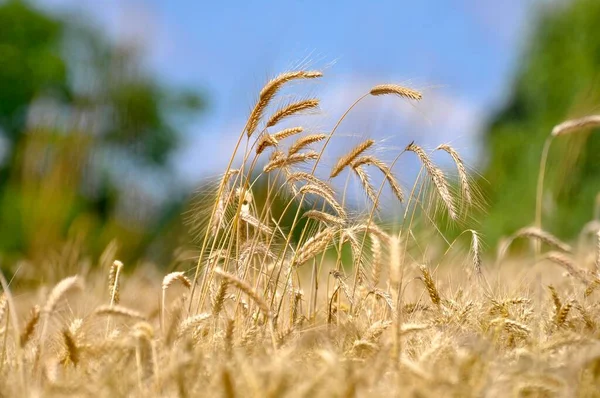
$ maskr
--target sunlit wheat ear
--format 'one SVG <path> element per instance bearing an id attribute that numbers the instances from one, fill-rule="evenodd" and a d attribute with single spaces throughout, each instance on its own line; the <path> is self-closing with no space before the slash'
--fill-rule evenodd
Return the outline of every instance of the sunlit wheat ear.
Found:
<path id="1" fill-rule="evenodd" d="M 422 278 L 421 279 L 427 289 L 430 298 L 433 304 L 439 306 L 441 302 L 440 296 L 432 276 L 428 268 L 424 265 L 420 265 L 419 268 L 422 274 Z"/>
<path id="2" fill-rule="evenodd" d="M 343 275 L 340 271 L 332 270 L 331 273 L 333 277 L 337 280 L 348 301 L 351 305 L 355 305 L 354 304 L 352 297 L 352 293 L 344 280 Z"/>
<path id="3" fill-rule="evenodd" d="M 424 151 L 424 150 L 413 142 L 406 147 L 406 151 L 414 152 L 418 157 L 425 168 L 433 183 L 439 195 L 447 210 L 449 215 L 452 219 L 456 219 L 457 217 L 456 209 L 445 177 L 442 171 L 436 166 L 433 163 L 429 157 Z"/>
<path id="4" fill-rule="evenodd" d="M 450 155 L 454 162 L 456 166 L 460 184 L 462 197 L 470 206 L 473 202 L 472 193 L 467 171 L 463 161 L 457 151 L 453 149 L 450 145 L 446 144 L 442 144 L 435 149 L 437 150 L 441 150 L 446 152 Z"/>
<path id="5" fill-rule="evenodd" d="M 51 314 L 55 309 L 57 305 L 64 296 L 71 291 L 76 290 L 82 290 L 84 286 L 83 281 L 79 276 L 75 275 L 75 276 L 68 277 L 60 281 L 52 290 L 49 296 L 43 309 L 44 314 Z"/>
<path id="6" fill-rule="evenodd" d="M 179 327 L 178 337 L 181 338 L 187 335 L 192 331 L 202 325 L 205 321 L 211 317 L 211 314 L 207 313 L 203 313 L 189 317 L 182 321 Z"/>
<path id="7" fill-rule="evenodd" d="M 330 225 L 342 226 L 345 224 L 346 220 L 340 217 L 335 216 L 328 213 L 316 210 L 309 210 L 304 213 L 302 217 L 313 219 L 324 223 Z"/>
<path id="8" fill-rule="evenodd" d="M 579 130 L 600 127 L 600 115 L 590 115 L 582 118 L 570 120 L 564 122 L 554 127 L 551 133 L 553 137 L 554 136 L 559 136 L 568 134 Z"/>
<path id="9" fill-rule="evenodd" d="M 377 207 L 377 197 L 374 189 L 370 181 L 368 173 L 360 166 L 353 166 L 352 169 L 357 176 L 365 193 L 371 202 Z"/>
<path id="10" fill-rule="evenodd" d="M 287 178 L 286 182 L 292 184 L 296 182 L 303 181 L 318 186 L 320 190 L 326 192 L 328 196 L 334 197 L 335 193 L 332 187 L 312 174 L 305 172 L 298 171 L 300 172 L 295 172 L 290 174 Z"/>
<path id="11" fill-rule="evenodd" d="M 368 149 L 374 145 L 375 141 L 371 139 L 367 139 L 355 147 L 347 154 L 341 157 L 333 168 L 330 174 L 330 178 L 333 178 L 340 174 L 342 170 L 353 162 L 356 158 L 362 154 Z"/>
<path id="12" fill-rule="evenodd" d="M 502 258 L 514 240 L 520 238 L 526 238 L 542 242 L 554 248 L 567 253 L 573 252 L 571 246 L 563 242 L 559 239 L 551 234 L 537 227 L 525 227 L 514 233 L 506 242 L 499 246 L 499 258 Z"/>
<path id="13" fill-rule="evenodd" d="M 416 90 L 404 87 L 399 85 L 393 84 L 382 84 L 376 86 L 371 89 L 370 94 L 374 96 L 389 95 L 397 95 L 404 98 L 415 100 L 422 100 L 422 94 Z"/>
<path id="14" fill-rule="evenodd" d="M 191 283 L 190 279 L 185 276 L 184 272 L 173 272 L 168 274 L 163 278 L 162 285 L 162 292 L 161 315 L 161 324 L 164 329 L 165 312 L 166 302 L 166 291 L 174 282 L 178 281 L 185 287 L 189 289 L 191 288 Z"/>
<path id="15" fill-rule="evenodd" d="M 121 261 L 115 260 L 112 265 L 109 272 L 109 281 L 108 285 L 110 298 L 110 304 L 118 304 L 120 301 L 119 288 L 121 271 L 123 267 L 123 263 Z"/>
<path id="16" fill-rule="evenodd" d="M 293 127 L 284 129 L 273 134 L 272 133 L 273 138 L 279 142 L 280 141 L 286 138 L 299 134 L 303 132 L 303 127 Z"/>
<path id="17" fill-rule="evenodd" d="M 583 283 L 587 285 L 591 282 L 586 275 L 584 270 L 578 268 L 575 264 L 572 259 L 560 252 L 550 252 L 545 256 L 548 260 L 564 268 L 569 274 Z"/>
<path id="18" fill-rule="evenodd" d="M 339 228 L 334 227 L 328 227 L 307 240 L 297 251 L 293 262 L 291 266 L 298 266 L 303 264 L 317 254 L 321 253 L 326 250 L 329 245 L 333 243 L 333 239 Z"/>
<path id="19" fill-rule="evenodd" d="M 227 290 L 229 283 L 226 279 L 223 279 L 219 285 L 219 288 L 213 298 L 212 303 L 212 316 L 217 317 L 223 308 L 223 306 L 227 292 Z"/>
<path id="20" fill-rule="evenodd" d="M 313 110 L 317 109 L 319 105 L 319 99 L 308 99 L 288 104 L 280 108 L 271 116 L 267 122 L 266 127 L 271 127 L 275 125 L 281 121 L 286 118 L 306 111 Z"/>
<path id="21" fill-rule="evenodd" d="M 226 279 L 234 286 L 243 292 L 254 301 L 261 310 L 267 317 L 271 316 L 268 304 L 264 301 L 262 297 L 248 284 L 235 276 L 224 271 L 220 267 L 216 267 L 214 271 L 216 274 Z"/>
<path id="22" fill-rule="evenodd" d="M 289 167 L 293 165 L 311 160 L 318 159 L 319 155 L 316 151 L 310 151 L 309 152 L 297 153 L 287 156 L 281 153 L 273 157 L 264 167 L 263 171 L 267 173 L 280 168 Z"/>
<path id="23" fill-rule="evenodd" d="M 136 319 L 145 321 L 146 317 L 138 311 L 120 305 L 116 305 L 110 306 L 104 305 L 99 307 L 94 310 L 94 314 L 100 316 L 120 316 L 126 318 Z"/>
<path id="24" fill-rule="evenodd" d="M 564 326 L 569 313 L 573 305 L 573 301 L 570 301 L 561 307 L 560 311 L 558 311 L 555 318 L 555 322 L 557 327 L 561 327 Z"/>
<path id="25" fill-rule="evenodd" d="M 339 216 L 345 219 L 347 216 L 346 212 L 342 206 L 338 203 L 336 199 L 325 190 L 321 189 L 320 185 L 310 184 L 306 184 L 299 189 L 299 194 L 313 194 L 321 197 L 337 212 Z"/>
<path id="26" fill-rule="evenodd" d="M 222 186 L 221 195 L 214 199 L 214 215 L 210 227 L 211 233 L 213 236 L 217 234 L 222 227 L 228 203 L 231 198 L 231 192 L 229 188 L 229 185 L 231 178 L 239 174 L 239 169 L 229 169 L 220 180 L 219 187 Z M 192 211 L 189 219 L 192 226 L 192 230 L 195 232 L 199 232 L 204 233 L 204 227 L 200 221 L 200 216 L 205 205 L 204 200 L 197 200 L 195 207 L 197 211 Z"/>
<path id="27" fill-rule="evenodd" d="M 306 136 L 298 138 L 288 149 L 288 157 L 298 152 L 303 149 L 312 144 L 320 141 L 328 137 L 324 134 L 311 134 Z"/>
<path id="28" fill-rule="evenodd" d="M 65 347 L 65 355 L 62 361 L 64 365 L 69 362 L 76 366 L 79 362 L 80 352 L 79 354 L 79 349 L 77 345 L 75 337 L 71 331 L 67 328 L 62 329 L 62 337 L 63 343 Z"/>
<path id="29" fill-rule="evenodd" d="M 293 80 L 302 79 L 309 79 L 321 77 L 323 73 L 316 71 L 294 71 L 283 73 L 269 81 L 263 88 L 260 93 L 259 98 L 249 117 L 246 128 L 246 132 L 249 138 L 256 129 L 265 111 L 269 104 L 283 85 Z"/>
<path id="30" fill-rule="evenodd" d="M 21 332 L 19 341 L 20 347 L 24 347 L 28 343 L 32 336 L 39 321 L 40 317 L 40 307 L 36 305 L 31 309 L 29 317 L 22 331 Z"/>
<path id="31" fill-rule="evenodd" d="M 371 241 L 371 245 L 372 259 L 371 258 L 372 266 L 372 282 L 375 287 L 379 284 L 381 275 L 382 265 L 382 248 L 381 241 L 375 234 L 371 234 L 370 237 Z"/>
<path id="32" fill-rule="evenodd" d="M 184 272 L 173 272 L 168 274 L 163 278 L 162 285 L 162 290 L 166 290 L 176 281 L 180 282 L 183 286 L 187 288 L 191 288 L 191 283 L 190 279 L 186 277 Z"/>
<path id="33" fill-rule="evenodd" d="M 482 275 L 482 267 L 481 269 L 482 263 L 480 249 L 480 238 L 478 232 L 474 230 L 469 230 L 472 236 L 471 243 L 471 250 L 473 258 L 473 269 L 476 275 Z"/>
<path id="34" fill-rule="evenodd" d="M 265 149 L 269 147 L 273 147 L 277 146 L 278 142 L 278 140 L 274 138 L 270 133 L 264 132 L 265 133 L 261 134 L 257 142 L 256 147 L 256 153 L 257 155 L 262 153 Z"/>
<path id="35" fill-rule="evenodd" d="M 272 228 L 263 223 L 258 219 L 254 216 L 246 212 L 241 212 L 240 215 L 240 219 L 257 230 L 270 236 L 273 232 Z"/>
<path id="36" fill-rule="evenodd" d="M 554 286 L 550 285 L 549 284 L 548 289 L 550 292 L 554 307 L 554 318 L 556 318 L 560 311 L 562 307 L 562 302 Z"/>
<path id="37" fill-rule="evenodd" d="M 403 202 L 404 196 L 400 185 L 393 174 L 390 169 L 386 164 L 375 157 L 367 155 L 356 158 L 352 163 L 352 167 L 357 167 L 363 165 L 372 165 L 378 168 L 382 174 L 383 174 L 394 194 L 400 202 Z"/>
<path id="38" fill-rule="evenodd" d="M 495 325 L 502 326 L 507 332 L 515 334 L 524 337 L 529 337 L 532 333 L 531 329 L 527 325 L 508 318 L 500 317 L 502 318 L 497 318 L 490 321 L 490 325 Z"/>
<path id="39" fill-rule="evenodd" d="M 588 285 L 584 292 L 584 298 L 586 298 L 593 294 L 595 290 L 599 287 L 600 287 L 600 279 L 595 278 L 589 285 Z"/>
<path id="40" fill-rule="evenodd" d="M 51 316 L 61 299 L 68 293 L 74 290 L 83 290 L 84 286 L 83 280 L 79 276 L 75 275 L 64 279 L 54 286 L 42 310 L 44 317 L 42 329 L 40 337 L 40 351 L 42 351 L 49 322 Z"/>

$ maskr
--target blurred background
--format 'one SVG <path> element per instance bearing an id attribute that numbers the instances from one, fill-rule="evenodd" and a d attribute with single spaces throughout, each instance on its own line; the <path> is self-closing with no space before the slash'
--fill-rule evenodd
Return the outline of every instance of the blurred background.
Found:
<path id="1" fill-rule="evenodd" d="M 368 136 L 384 142 L 390 158 L 413 139 L 428 149 L 449 141 L 465 158 L 475 174 L 487 206 L 472 222 L 490 248 L 502 237 L 534 221 L 536 180 L 543 143 L 554 125 L 566 119 L 600 111 L 600 0 L 507 0 L 502 2 L 477 0 L 379 1 L 366 4 L 356 1 L 207 2 L 142 0 L 0 0 L 0 266 L 13 271 L 25 262 L 52 266 L 84 256 L 98 257 L 112 241 L 118 243 L 119 258 L 129 262 L 147 259 L 166 266 L 177 258 L 179 247 L 195 248 L 181 220 L 192 191 L 222 172 L 260 88 L 269 78 L 285 70 L 304 66 L 324 70 L 325 78 L 309 87 L 309 94 L 321 97 L 323 113 L 310 122 L 313 129 L 328 129 L 351 103 L 375 84 L 393 82 L 422 90 L 425 99 L 417 104 L 399 103 L 398 99 L 368 99 L 346 120 L 335 145 L 342 153 L 344 137 L 357 141 Z M 564 239 L 572 238 L 594 215 L 594 202 L 600 189 L 600 134 L 587 133 L 556 140 L 551 149 L 544 201 L 544 228 Z M 400 179 L 409 184 L 411 169 Z M 450 160 L 439 160 L 451 171 Z"/>

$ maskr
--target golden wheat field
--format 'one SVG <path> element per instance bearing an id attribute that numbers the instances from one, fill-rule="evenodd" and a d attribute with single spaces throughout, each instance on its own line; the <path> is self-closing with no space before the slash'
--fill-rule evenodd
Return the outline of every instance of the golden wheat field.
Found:
<path id="1" fill-rule="evenodd" d="M 0 396 L 204 397 L 600 397 L 600 220 L 589 220 L 576 242 L 564 242 L 544 231 L 541 204 L 545 168 L 554 165 L 542 156 L 536 215 L 513 215 L 536 221 L 503 240 L 494 256 L 482 256 L 482 240 L 476 230 L 465 229 L 458 240 L 448 241 L 436 226 L 440 223 L 460 225 L 483 202 L 459 153 L 446 143 L 427 151 L 415 141 L 393 154 L 392 161 L 382 161 L 377 140 L 365 139 L 335 161 L 326 161 L 328 148 L 346 114 L 368 97 L 396 96 L 398 101 L 420 101 L 421 92 L 394 84 L 382 84 L 366 90 L 330 132 L 315 133 L 301 126 L 278 128 L 282 121 L 299 121 L 320 106 L 317 97 L 286 102 L 277 97 L 283 87 L 322 77 L 319 71 L 284 72 L 267 83 L 260 92 L 226 168 L 209 194 L 201 195 L 187 217 L 198 238 L 199 255 L 194 267 L 186 266 L 162 276 L 153 265 L 131 270 L 116 257 L 116 245 L 110 244 L 94 265 L 65 258 L 74 274 L 53 285 L 14 290 L 3 275 L 0 303 Z M 600 123 L 597 115 L 563 123 L 550 132 L 544 155 L 554 139 Z M 410 187 L 400 183 L 396 161 L 408 157 L 418 160 L 422 168 Z M 379 209 L 383 193 L 395 198 L 402 210 L 397 224 L 381 219 Z M 367 205 L 360 209 L 348 205 L 348 182 L 360 185 Z M 450 157 L 456 166 L 451 174 L 434 163 L 433 153 Z"/>

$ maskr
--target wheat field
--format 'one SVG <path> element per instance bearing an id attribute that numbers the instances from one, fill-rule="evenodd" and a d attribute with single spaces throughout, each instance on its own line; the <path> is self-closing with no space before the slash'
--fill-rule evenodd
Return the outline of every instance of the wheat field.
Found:
<path id="1" fill-rule="evenodd" d="M 74 264 L 75 273 L 53 285 L 14 290 L 3 275 L 0 303 L 0 396 L 265 397 L 600 397 L 600 307 L 600 220 L 589 220 L 575 242 L 563 242 L 543 229 L 542 193 L 545 167 L 554 165 L 545 148 L 541 163 L 536 214 L 520 216 L 536 220 L 502 241 L 494 256 L 482 256 L 484 242 L 476 230 L 466 229 L 452 242 L 444 237 L 439 224 L 461 225 L 483 201 L 458 151 L 445 143 L 430 151 L 413 142 L 384 162 L 379 141 L 365 138 L 332 162 L 327 152 L 344 117 L 368 97 L 396 96 L 398 101 L 420 101 L 421 92 L 394 84 L 382 84 L 367 90 L 325 134 L 294 123 L 319 109 L 319 99 L 280 100 L 281 89 L 323 77 L 321 72 L 301 70 L 283 73 L 268 82 L 261 91 L 221 178 L 199 196 L 187 217 L 200 249 L 194 267 L 184 267 L 162 276 L 153 265 L 131 270 L 116 257 L 117 247 L 111 243 L 94 265 Z M 600 124 L 600 117 L 594 116 L 558 125 L 546 142 Z M 411 185 L 400 183 L 396 163 L 407 156 L 417 160 L 422 167 Z M 397 223 L 382 222 L 381 210 L 384 194 L 397 201 L 400 217 Z M 361 187 L 364 207 L 358 209 L 349 200 L 349 183 Z M 434 163 L 434 155 L 448 156 L 456 166 L 451 174 Z"/>

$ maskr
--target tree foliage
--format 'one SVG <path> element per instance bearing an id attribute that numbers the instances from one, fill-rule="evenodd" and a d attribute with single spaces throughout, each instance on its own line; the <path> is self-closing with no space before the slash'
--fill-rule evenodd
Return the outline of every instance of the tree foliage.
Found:
<path id="1" fill-rule="evenodd" d="M 26 2 L 14 0 L 0 3 L 0 134 L 5 151 L 0 166 L 0 251 L 31 257 L 39 256 L 85 234 L 87 247 L 98 253 L 114 236 L 127 249 L 128 255 L 139 255 L 148 245 L 166 213 L 148 198 L 148 182 L 155 184 L 150 190 L 168 189 L 170 176 L 169 159 L 178 143 L 178 130 L 186 116 L 204 107 L 196 92 L 165 86 L 143 68 L 141 55 L 136 48 L 111 42 L 96 30 L 67 16 L 61 17 L 48 15 Z M 153 177 L 163 181 L 147 181 Z M 166 207 L 173 209 L 173 202 Z"/>
<path id="2" fill-rule="evenodd" d="M 600 19 L 600 2 L 593 0 L 577 0 L 546 9 L 539 20 L 517 71 L 508 101 L 493 119 L 485 138 L 488 165 L 483 177 L 488 181 L 483 183 L 491 206 L 483 230 L 491 242 L 534 221 L 536 181 L 543 144 L 553 127 L 564 120 L 600 111 L 600 37 L 598 26 Z M 577 233 L 581 225 L 591 219 L 596 195 L 600 190 L 600 134 L 596 131 L 561 137 L 553 142 L 548 163 L 543 202 L 543 227 L 567 239 Z"/>

